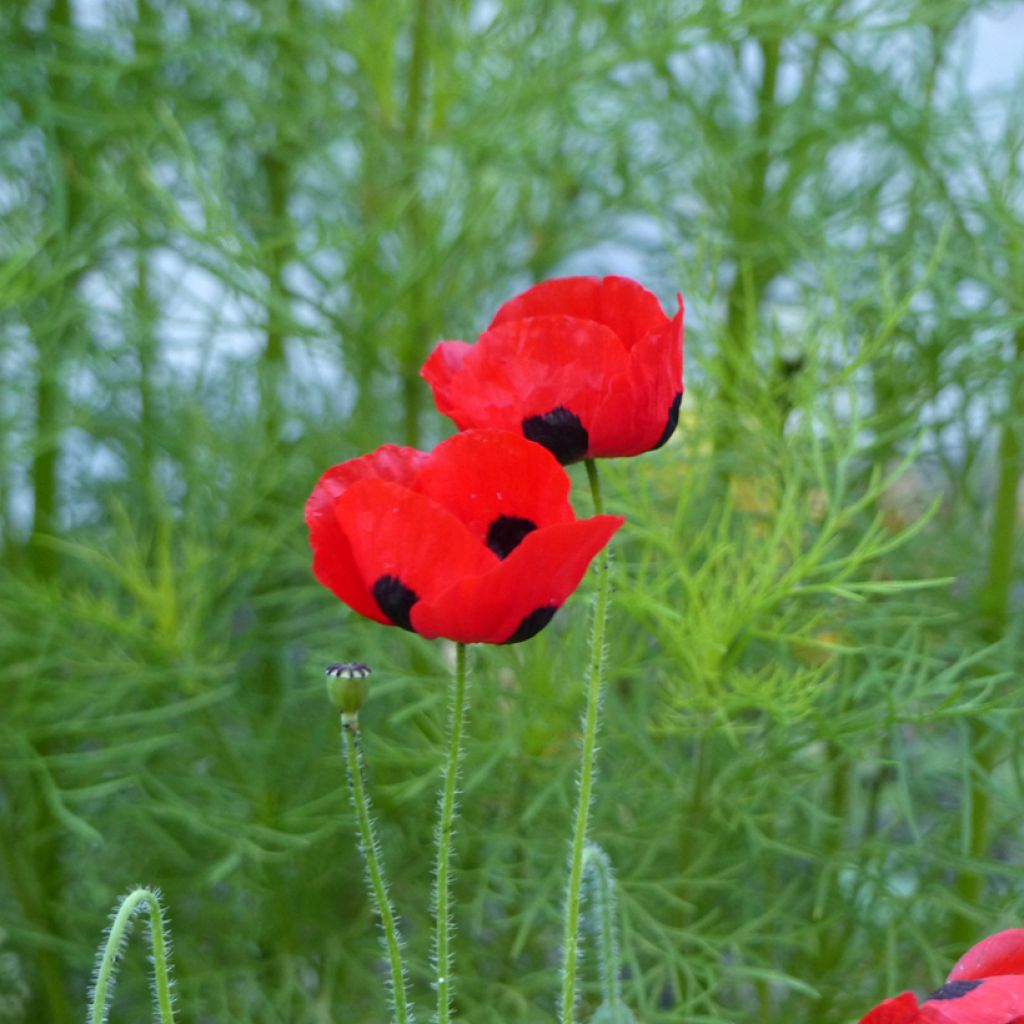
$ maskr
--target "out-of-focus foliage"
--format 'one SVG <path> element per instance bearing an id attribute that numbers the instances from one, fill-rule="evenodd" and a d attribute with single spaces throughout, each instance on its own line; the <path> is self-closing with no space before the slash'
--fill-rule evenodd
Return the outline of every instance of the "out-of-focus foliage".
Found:
<path id="1" fill-rule="evenodd" d="M 471 0 L 416 0 L 374 5 L 316 0 L 7 0 L 0 19 L 0 1020 L 62 1024 L 81 1018 L 93 952 L 114 897 L 138 881 L 162 887 L 171 914 L 182 1020 L 260 1022 L 384 1020 L 385 985 L 321 672 L 327 661 L 356 658 L 375 666 L 373 698 L 361 717 L 380 829 L 420 1005 L 427 1008 L 431 840 L 450 651 L 356 619 L 311 580 L 301 506 L 322 468 L 387 441 L 430 444 L 446 431 L 417 372 L 433 341 L 479 332 L 498 302 L 538 279 L 564 273 L 627 273 L 688 304 L 688 387 L 678 436 L 657 454 L 604 466 L 608 507 L 630 517 L 615 549 L 616 593 L 594 830 L 619 876 L 625 999 L 640 1021 L 842 1023 L 903 986 L 929 990 L 970 941 L 1024 919 L 1021 748 L 1021 441 L 1024 411 L 1023 68 L 1000 89 L 971 84 L 971 41 L 984 22 L 1014 16 L 1012 5 L 951 0 L 722 0 L 488 4 Z M 473 700 L 457 861 L 457 1015 L 469 1023 L 552 1020 L 586 635 L 586 587 L 534 642 L 473 653 Z M 112 1017 L 146 1016 L 146 969 L 129 948 Z M 601 998 L 588 960 L 586 1015 Z"/>

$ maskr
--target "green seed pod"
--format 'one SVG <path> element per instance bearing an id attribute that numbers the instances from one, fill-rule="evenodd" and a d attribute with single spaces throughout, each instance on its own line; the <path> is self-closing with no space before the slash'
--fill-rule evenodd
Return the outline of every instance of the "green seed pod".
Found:
<path id="1" fill-rule="evenodd" d="M 331 664 L 325 669 L 327 694 L 334 707 L 345 716 L 355 716 L 367 698 L 369 686 L 368 681 L 371 671 L 367 665 L 353 662 Z"/>

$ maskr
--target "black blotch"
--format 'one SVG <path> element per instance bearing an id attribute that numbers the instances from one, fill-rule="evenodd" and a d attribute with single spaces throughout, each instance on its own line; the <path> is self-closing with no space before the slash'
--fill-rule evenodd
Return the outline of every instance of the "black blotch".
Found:
<path id="1" fill-rule="evenodd" d="M 983 984 L 983 980 L 952 981 L 942 986 L 928 996 L 926 1001 L 947 1001 L 957 999 L 976 989 Z"/>
<path id="2" fill-rule="evenodd" d="M 544 414 L 525 418 L 521 424 L 523 435 L 528 439 L 544 446 L 564 465 L 579 461 L 584 458 L 589 445 L 589 436 L 578 416 L 561 405 Z"/>
<path id="3" fill-rule="evenodd" d="M 678 392 L 675 396 L 670 406 L 665 427 L 660 437 L 651 450 L 655 450 L 665 445 L 676 429 L 678 424 L 681 402 L 683 396 L 682 392 Z"/>
<path id="4" fill-rule="evenodd" d="M 372 585 L 371 592 L 382 612 L 396 625 L 410 631 L 415 632 L 411 622 L 411 611 L 414 604 L 420 599 L 418 594 L 406 585 L 397 577 L 390 575 L 383 575 Z"/>
<path id="5" fill-rule="evenodd" d="M 503 643 L 508 644 L 518 643 L 530 639 L 542 630 L 551 620 L 558 609 L 558 605 L 544 605 L 533 610 L 522 620 L 517 628 L 509 638 Z"/>
<path id="6" fill-rule="evenodd" d="M 486 543 L 488 548 L 503 560 L 516 548 L 527 535 L 537 529 L 537 525 L 532 521 L 524 517 L 501 515 L 493 521 L 488 529 Z"/>

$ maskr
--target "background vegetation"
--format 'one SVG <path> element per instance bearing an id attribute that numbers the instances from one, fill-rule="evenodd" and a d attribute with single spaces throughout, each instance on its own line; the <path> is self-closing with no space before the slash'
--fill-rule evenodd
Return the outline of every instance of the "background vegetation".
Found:
<path id="1" fill-rule="evenodd" d="M 114 898 L 138 881 L 161 886 L 172 915 L 182 1020 L 193 1022 L 384 1021 L 383 969 L 361 878 L 322 666 L 353 657 L 375 666 L 375 694 L 363 717 L 375 800 L 422 1008 L 427 1007 L 431 838 L 449 650 L 357 619 L 311 580 L 301 506 L 322 468 L 390 440 L 429 446 L 446 432 L 417 370 L 436 339 L 477 335 L 498 302 L 544 276 L 623 272 L 687 303 L 687 393 L 678 437 L 659 453 L 604 466 L 608 506 L 630 516 L 620 539 L 595 831 L 620 876 L 626 997 L 642 1021 L 844 1023 L 904 986 L 929 991 L 970 941 L 1024 920 L 1021 741 L 1021 432 L 1024 428 L 1024 68 L 996 81 L 976 38 L 996 39 L 1012 5 L 961 0 L 658 0 L 547 2 L 272 0 L 7 0 L 0 8 L 0 893 L 0 1020 L 60 1024 L 81 1019 L 94 949 Z M 554 1019 L 559 913 L 573 794 L 587 587 L 542 635 L 524 646 L 474 652 L 474 694 L 458 860 L 457 1013 L 469 1024 Z M 130 948 L 112 1017 L 146 1017 L 143 954 Z"/>

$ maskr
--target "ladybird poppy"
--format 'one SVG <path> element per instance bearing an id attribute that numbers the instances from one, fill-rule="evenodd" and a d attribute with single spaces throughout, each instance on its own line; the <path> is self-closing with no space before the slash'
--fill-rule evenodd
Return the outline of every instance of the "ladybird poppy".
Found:
<path id="1" fill-rule="evenodd" d="M 861 1020 L 860 1024 L 1024 1024 L 1024 929 L 1011 929 L 993 935 L 974 946 L 957 962 L 944 984 L 919 1004 L 913 993 L 906 992 L 877 1006 Z"/>
<path id="2" fill-rule="evenodd" d="M 552 456 L 540 446 L 501 430 L 473 430 L 451 437 L 429 453 L 391 445 L 326 470 L 305 506 L 316 578 L 355 611 L 380 623 L 400 626 L 428 638 L 442 637 L 461 642 L 512 643 L 527 640 L 542 629 L 580 582 L 591 560 L 624 522 L 620 516 L 603 515 L 577 521 L 568 500 L 570 479 Z"/>
<path id="3" fill-rule="evenodd" d="M 461 341 L 441 341 L 420 371 L 433 390 L 436 406 L 463 430 L 475 427 L 496 427 L 516 431 L 548 448 L 563 465 L 594 457 L 631 456 L 662 446 L 676 429 L 683 390 L 683 299 L 675 316 L 668 318 L 654 295 L 633 280 L 614 277 L 575 277 L 546 281 L 505 303 L 474 346 Z"/>

